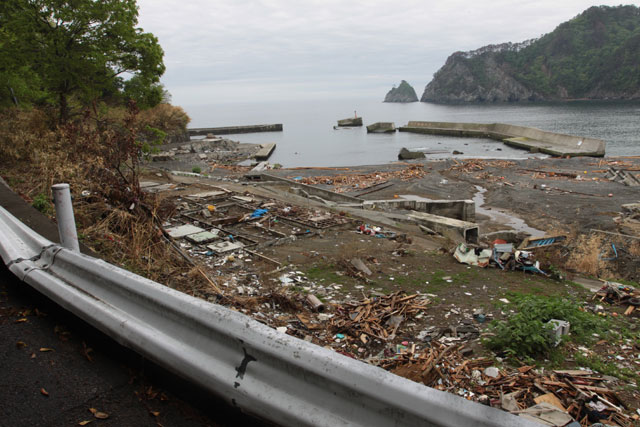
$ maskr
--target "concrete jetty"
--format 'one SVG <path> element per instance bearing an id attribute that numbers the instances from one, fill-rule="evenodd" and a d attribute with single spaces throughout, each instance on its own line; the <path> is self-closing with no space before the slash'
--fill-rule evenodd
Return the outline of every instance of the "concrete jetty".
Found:
<path id="1" fill-rule="evenodd" d="M 458 136 L 483 137 L 499 140 L 508 145 L 526 149 L 532 152 L 539 152 L 561 157 L 590 156 L 601 157 L 605 155 L 605 142 L 599 139 L 568 135 L 545 131 L 539 129 L 514 125 L 498 123 L 465 123 L 443 122 L 410 121 L 407 125 L 399 128 L 400 131 L 418 133 Z"/>
<path id="2" fill-rule="evenodd" d="M 283 124 L 264 124 L 262 125 L 256 125 L 234 126 L 225 127 L 203 128 L 194 128 L 188 129 L 189 136 L 200 136 L 210 134 L 217 135 L 236 134 L 249 133 L 266 132 L 283 131 Z"/>
<path id="3" fill-rule="evenodd" d="M 339 120 L 337 122 L 338 127 L 351 127 L 362 126 L 363 124 L 362 117 L 353 117 L 355 118 L 350 118 Z"/>
<path id="4" fill-rule="evenodd" d="M 270 143 L 266 144 L 261 144 L 261 148 L 259 150 L 255 155 L 254 158 L 259 161 L 263 161 L 268 159 L 276 148 L 276 144 L 274 143 Z"/>
<path id="5" fill-rule="evenodd" d="M 367 126 L 367 132 L 370 133 L 394 133 L 396 130 L 395 126 L 393 122 L 377 122 L 375 123 Z"/>

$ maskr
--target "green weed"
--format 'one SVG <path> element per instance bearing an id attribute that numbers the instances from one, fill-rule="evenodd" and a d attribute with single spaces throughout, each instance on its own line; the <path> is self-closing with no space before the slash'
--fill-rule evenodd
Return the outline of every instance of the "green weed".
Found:
<path id="1" fill-rule="evenodd" d="M 587 356 L 578 352 L 574 356 L 574 360 L 578 366 L 588 367 L 592 370 L 602 374 L 616 377 L 626 381 L 634 381 L 638 384 L 640 384 L 640 377 L 633 370 L 626 368 L 620 368 L 617 364 L 603 360 L 599 355 L 595 354 Z"/>
<path id="2" fill-rule="evenodd" d="M 48 215 L 53 211 L 51 202 L 47 196 L 47 195 L 43 193 L 39 193 L 33 198 L 32 206 L 43 214 Z"/>
<path id="3" fill-rule="evenodd" d="M 570 339 L 578 343 L 586 343 L 593 339 L 592 333 L 599 333 L 603 335 L 607 333 L 607 322 L 593 314 L 580 310 L 580 306 L 576 301 L 556 296 L 527 295 L 516 293 L 511 293 L 508 298 L 513 302 L 508 305 L 510 309 L 514 309 L 517 314 L 511 315 L 507 320 L 491 322 L 490 328 L 494 335 L 483 342 L 490 349 L 508 356 L 518 358 L 529 358 L 544 355 L 548 356 L 553 348 L 552 337 L 550 333 L 552 326 L 547 323 L 551 319 L 565 320 L 570 323 L 570 337 L 564 339 Z"/>

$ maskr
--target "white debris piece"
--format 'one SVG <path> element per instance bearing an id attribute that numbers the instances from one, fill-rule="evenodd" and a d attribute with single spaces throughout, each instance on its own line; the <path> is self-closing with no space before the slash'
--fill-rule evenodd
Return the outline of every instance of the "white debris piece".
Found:
<path id="1" fill-rule="evenodd" d="M 205 230 L 199 227 L 194 226 L 190 224 L 183 225 L 166 229 L 166 232 L 173 238 L 179 238 L 184 237 L 188 235 L 193 234 L 204 232 Z"/>

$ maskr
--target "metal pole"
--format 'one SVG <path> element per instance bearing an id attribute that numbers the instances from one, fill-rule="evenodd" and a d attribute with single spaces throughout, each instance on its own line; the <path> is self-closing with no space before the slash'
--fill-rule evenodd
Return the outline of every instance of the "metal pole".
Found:
<path id="1" fill-rule="evenodd" d="M 62 183 L 51 186 L 54 200 L 60 240 L 61 245 L 64 247 L 77 252 L 80 252 L 76 229 L 74 216 L 70 192 L 69 185 L 70 184 Z"/>

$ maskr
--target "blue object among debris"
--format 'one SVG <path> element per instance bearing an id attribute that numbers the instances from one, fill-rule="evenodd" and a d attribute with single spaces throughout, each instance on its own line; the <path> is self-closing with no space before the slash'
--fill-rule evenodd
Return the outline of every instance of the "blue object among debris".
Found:
<path id="1" fill-rule="evenodd" d="M 611 246 L 613 250 L 613 257 L 603 257 L 604 253 L 606 252 L 606 248 L 604 248 L 601 252 L 598 257 L 599 260 L 607 261 L 611 261 L 617 259 L 618 257 L 617 250 L 615 244 L 611 243 Z"/>
<path id="2" fill-rule="evenodd" d="M 562 235 L 557 236 L 553 236 L 538 238 L 530 238 L 526 240 L 524 245 L 524 249 L 530 249 L 547 246 L 566 240 L 566 236 Z"/>
<path id="3" fill-rule="evenodd" d="M 251 214 L 251 218 L 259 218 L 268 213 L 268 210 L 266 209 L 257 209 Z"/>

